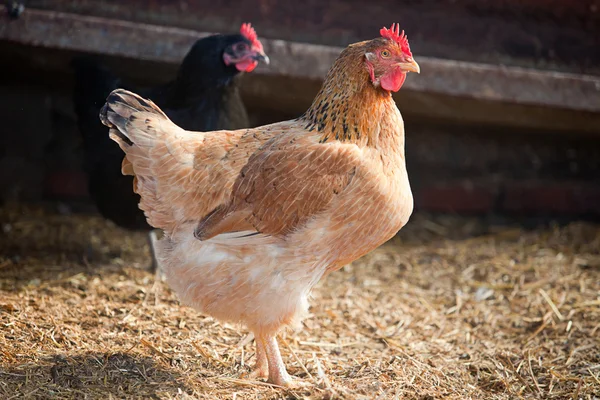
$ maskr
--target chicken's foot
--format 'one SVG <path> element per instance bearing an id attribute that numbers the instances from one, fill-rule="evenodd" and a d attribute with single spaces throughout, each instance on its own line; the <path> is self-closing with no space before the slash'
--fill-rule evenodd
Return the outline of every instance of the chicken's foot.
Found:
<path id="1" fill-rule="evenodd" d="M 261 342 L 264 347 L 266 355 L 266 359 L 268 364 L 268 378 L 267 382 L 280 386 L 290 388 L 297 388 L 306 386 L 306 382 L 293 379 L 287 372 L 281 356 L 277 340 L 275 335 L 262 335 L 256 337 L 257 343 Z"/>
<path id="2" fill-rule="evenodd" d="M 267 379 L 269 375 L 268 362 L 265 348 L 263 342 L 255 338 L 256 348 L 256 360 L 255 367 L 249 375 L 250 378 L 254 379 L 258 378 L 262 378 Z"/>

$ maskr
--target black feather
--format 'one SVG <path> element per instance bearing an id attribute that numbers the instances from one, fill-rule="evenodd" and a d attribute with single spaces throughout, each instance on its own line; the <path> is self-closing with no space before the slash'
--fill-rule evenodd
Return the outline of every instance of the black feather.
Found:
<path id="1" fill-rule="evenodd" d="M 150 99 L 160 107 L 174 123 L 187 130 L 202 131 L 245 128 L 249 125 L 246 111 L 241 99 L 238 88 L 239 71 L 233 65 L 227 66 L 223 61 L 223 54 L 230 45 L 247 40 L 239 34 L 229 35 L 216 35 L 197 40 L 181 63 L 175 80 L 165 85 L 151 88 L 136 88 L 126 84 L 92 57 L 83 57 L 73 60 L 72 64 L 75 74 L 74 104 L 83 141 L 85 158 L 85 167 L 89 180 L 89 191 L 101 214 L 124 228 L 135 230 L 151 230 L 143 213 L 138 206 L 140 198 L 133 191 L 133 177 L 121 175 L 121 165 L 124 154 L 108 135 L 108 129 L 100 122 L 99 114 L 109 94 L 116 88 L 124 88 Z M 108 124 L 118 125 L 126 122 L 112 112 L 104 117 L 109 119 Z"/>

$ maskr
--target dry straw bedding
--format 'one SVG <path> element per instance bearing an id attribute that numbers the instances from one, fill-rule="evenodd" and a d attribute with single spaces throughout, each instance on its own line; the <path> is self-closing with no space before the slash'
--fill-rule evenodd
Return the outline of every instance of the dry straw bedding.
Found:
<path id="1" fill-rule="evenodd" d="M 372 253 L 326 278 L 314 290 L 310 313 L 301 330 L 282 332 L 280 342 L 290 373 L 312 384 L 305 390 L 286 390 L 243 378 L 254 361 L 253 340 L 242 327 L 223 324 L 180 305 L 172 292 L 144 268 L 150 263 L 144 234 L 130 234 L 93 215 L 61 213 L 48 206 L 20 206 L 0 208 L 0 398 L 60 399 L 173 398 L 223 399 L 330 398 L 503 399 L 526 398 L 563 399 L 600 399 L 600 226 L 582 222 L 527 230 L 514 226 L 496 227 L 475 219 L 416 215 L 399 236 Z"/>

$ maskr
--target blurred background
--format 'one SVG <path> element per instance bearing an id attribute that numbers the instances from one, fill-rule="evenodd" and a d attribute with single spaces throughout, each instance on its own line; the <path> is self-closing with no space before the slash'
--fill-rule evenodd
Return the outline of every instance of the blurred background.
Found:
<path id="1" fill-rule="evenodd" d="M 415 58 L 423 68 L 420 76 L 411 76 L 395 98 L 407 124 L 407 159 L 418 211 L 535 219 L 599 218 L 600 214 L 600 81 L 600 1 L 590 0 L 572 2 L 557 0 L 416 0 L 400 2 L 373 0 L 281 2 L 268 0 L 244 1 L 34 0 L 8 3 L 0 12 L 0 119 L 3 125 L 0 140 L 0 193 L 2 201 L 34 202 L 49 200 L 81 205 L 87 202 L 86 176 L 82 171 L 82 150 L 72 102 L 73 74 L 68 62 L 78 54 L 94 54 L 119 75 L 140 84 L 155 84 L 172 79 L 181 60 L 195 40 L 212 32 L 236 33 L 241 22 L 250 21 L 256 27 L 272 65 L 262 65 L 242 81 L 242 92 L 252 126 L 297 117 L 308 107 L 332 61 L 346 44 L 375 37 L 379 28 L 397 20 L 407 32 Z"/>
<path id="2" fill-rule="evenodd" d="M 395 98 L 407 124 L 407 157 L 417 212 L 452 213 L 536 221 L 600 217 L 600 51 L 600 1 L 522 0 L 415 0 L 409 1 L 309 0 L 302 2 L 252 1 L 32 0 L 25 2 L 8 2 L 0 11 L 0 115 L 2 134 L 0 138 L 0 195 L 2 201 L 34 202 L 49 200 L 80 208 L 88 203 L 86 177 L 82 170 L 81 141 L 72 104 L 73 74 L 69 64 L 74 55 L 97 54 L 109 68 L 130 81 L 142 84 L 157 84 L 172 79 L 180 62 L 195 40 L 212 32 L 237 33 L 241 22 L 250 21 L 256 28 L 272 63 L 244 77 L 241 88 L 252 126 L 297 117 L 308 107 L 330 65 L 344 45 L 376 36 L 379 28 L 396 21 L 407 31 L 415 58 L 423 68 L 420 76 L 412 75 Z"/>

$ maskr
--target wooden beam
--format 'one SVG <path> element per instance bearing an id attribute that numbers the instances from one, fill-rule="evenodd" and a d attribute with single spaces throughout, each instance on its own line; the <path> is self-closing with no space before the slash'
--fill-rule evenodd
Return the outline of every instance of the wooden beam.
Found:
<path id="1" fill-rule="evenodd" d="M 434 117 L 449 117 L 479 123 L 490 119 L 456 107 L 462 101 L 480 100 L 484 104 L 495 104 L 555 109 L 579 113 L 586 120 L 580 128 L 584 130 L 596 130 L 600 125 L 600 77 L 457 61 L 415 56 L 422 69 L 421 75 L 411 75 L 396 99 L 400 102 L 407 98 L 431 105 L 420 113 Z M 43 10 L 27 9 L 19 19 L 11 20 L 0 11 L 0 40 L 24 45 L 71 51 L 92 53 L 175 64 L 179 63 L 194 41 L 211 33 L 120 20 Z M 262 39 L 265 49 L 271 60 L 271 65 L 259 67 L 249 80 L 253 97 L 270 96 L 273 103 L 277 103 L 279 96 L 289 102 L 295 98 L 304 108 L 342 48 L 338 47 L 270 39 Z M 569 116 L 560 124 L 553 124 L 546 114 L 539 120 L 540 113 L 534 113 L 538 121 L 524 125 L 544 127 L 544 123 L 563 129 L 569 129 Z M 299 91 L 282 93 L 280 85 L 288 81 L 288 88 Z M 502 122 L 505 115 L 491 116 L 491 121 Z"/>

